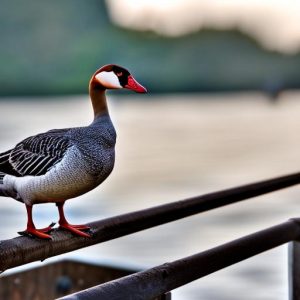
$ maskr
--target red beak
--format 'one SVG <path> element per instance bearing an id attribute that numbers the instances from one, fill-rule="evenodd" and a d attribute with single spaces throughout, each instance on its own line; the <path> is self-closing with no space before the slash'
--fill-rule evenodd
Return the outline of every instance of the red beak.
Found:
<path id="1" fill-rule="evenodd" d="M 125 88 L 132 90 L 138 93 L 147 93 L 147 89 L 140 84 L 134 79 L 132 75 L 129 75 L 128 78 L 128 83 L 129 84 L 125 85 Z"/>

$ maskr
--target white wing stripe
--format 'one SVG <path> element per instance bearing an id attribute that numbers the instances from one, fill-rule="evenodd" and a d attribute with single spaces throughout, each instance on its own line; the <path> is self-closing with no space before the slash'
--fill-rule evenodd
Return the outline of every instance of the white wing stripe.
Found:
<path id="1" fill-rule="evenodd" d="M 36 156 L 33 160 L 32 158 L 30 165 L 23 171 L 22 170 L 22 175 L 26 174 L 30 175 L 34 173 L 31 172 L 36 168 L 37 164 L 39 164 L 43 159 L 43 157 L 39 156 L 37 158 Z M 33 168 L 33 170 L 29 170 L 31 169 Z"/>
<path id="2" fill-rule="evenodd" d="M 42 165 L 44 162 L 44 161 L 48 160 L 48 157 L 46 157 L 43 159 L 42 160 L 30 173 L 34 173 L 35 170 L 39 168 L 38 167 Z M 35 174 L 35 175 L 39 175 L 40 171 L 40 170 L 36 173 Z"/>
<path id="3" fill-rule="evenodd" d="M 7 151 L 3 153 L 0 154 L 0 164 L 7 162 L 9 159 L 10 154 L 12 150 L 8 150 L 10 151 Z"/>
<path id="4" fill-rule="evenodd" d="M 39 175 L 44 172 L 47 171 L 49 165 L 51 165 L 54 160 L 55 162 L 55 158 L 53 158 L 51 159 L 44 164 L 37 174 L 38 175 Z"/>
<path id="5" fill-rule="evenodd" d="M 20 173 L 23 173 L 23 169 L 27 167 L 29 165 L 31 165 L 32 161 L 32 159 L 30 158 L 26 158 L 28 159 L 24 159 L 23 162 L 22 160 L 20 164 L 18 164 L 18 168 Z"/>

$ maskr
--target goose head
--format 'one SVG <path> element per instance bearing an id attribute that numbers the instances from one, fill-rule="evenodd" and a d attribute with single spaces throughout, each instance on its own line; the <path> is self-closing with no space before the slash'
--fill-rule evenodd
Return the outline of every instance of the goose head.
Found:
<path id="1" fill-rule="evenodd" d="M 147 89 L 137 82 L 130 72 L 126 69 L 120 66 L 112 64 L 110 64 L 102 67 L 96 71 L 91 80 L 91 84 L 96 88 L 105 89 L 124 89 L 122 88 L 128 89 L 134 91 L 138 93 L 146 93 Z"/>

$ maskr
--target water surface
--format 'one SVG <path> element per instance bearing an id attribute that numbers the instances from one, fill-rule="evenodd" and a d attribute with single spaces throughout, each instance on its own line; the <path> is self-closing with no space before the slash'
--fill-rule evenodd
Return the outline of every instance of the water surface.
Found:
<path id="1" fill-rule="evenodd" d="M 231 94 L 212 96 L 164 96 L 145 101 L 137 96 L 110 98 L 110 110 L 118 135 L 116 154 L 116 166 L 111 176 L 97 189 L 66 204 L 66 213 L 72 223 L 82 223 L 190 197 L 201 194 L 263 179 L 299 171 L 300 93 L 285 93 L 278 104 L 274 105 L 261 95 L 254 94 Z M 188 218 L 102 244 L 63 255 L 93 261 L 103 261 L 146 268 L 191 255 L 299 215 L 299 186 Z M 276 300 L 287 299 L 287 246 L 282 246 L 194 282 L 173 292 L 173 300 L 238 300 L 242 299 L 257 300 Z M 93 115 L 87 96 L 78 97 L 29 99 L 23 100 L 3 99 L 0 103 L 0 151 L 5 150 L 27 136 L 50 129 L 89 124 Z M 0 198 L 0 240 L 15 237 L 17 231 L 24 229 L 26 222 L 25 206 L 11 199 Z M 34 206 L 34 218 L 39 228 L 57 220 L 57 213 L 54 204 Z"/>

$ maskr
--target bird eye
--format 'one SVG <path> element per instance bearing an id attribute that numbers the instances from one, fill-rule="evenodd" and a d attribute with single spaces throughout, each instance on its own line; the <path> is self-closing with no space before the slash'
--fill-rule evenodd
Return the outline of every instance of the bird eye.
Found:
<path id="1" fill-rule="evenodd" d="M 123 72 L 119 72 L 115 74 L 118 76 L 119 77 L 123 75 Z"/>

